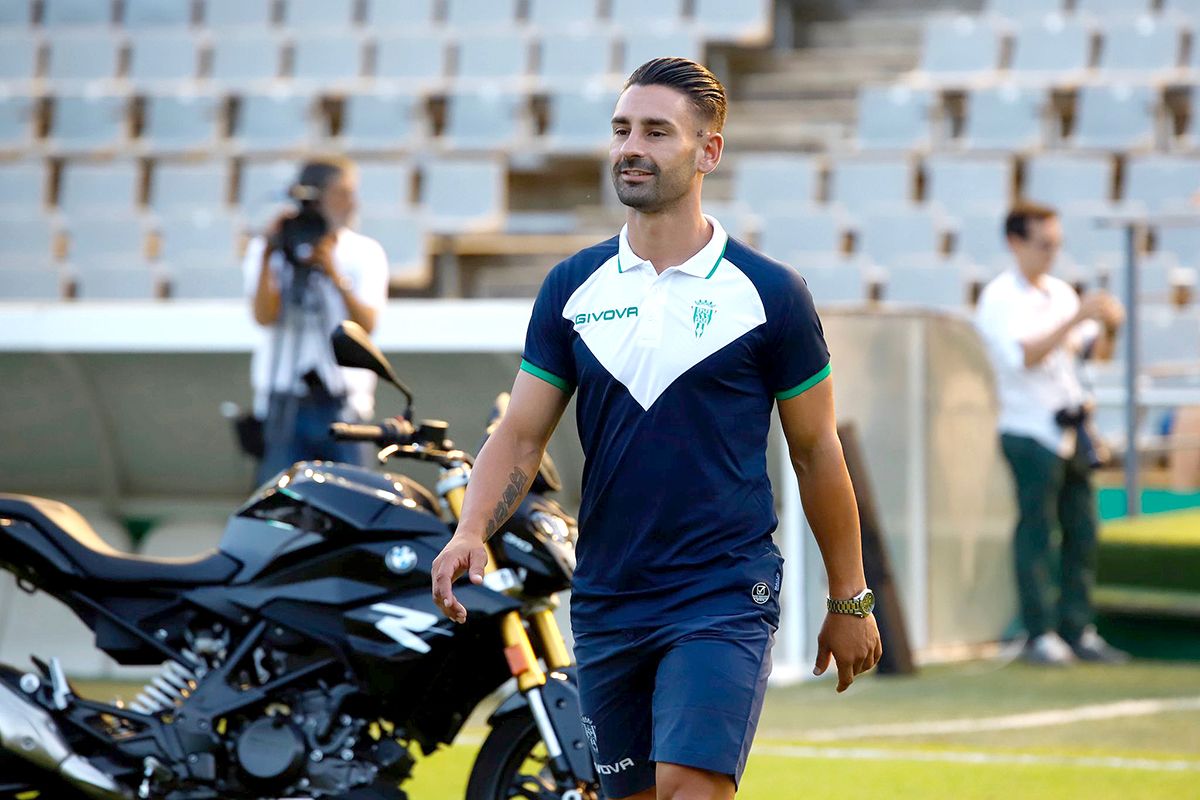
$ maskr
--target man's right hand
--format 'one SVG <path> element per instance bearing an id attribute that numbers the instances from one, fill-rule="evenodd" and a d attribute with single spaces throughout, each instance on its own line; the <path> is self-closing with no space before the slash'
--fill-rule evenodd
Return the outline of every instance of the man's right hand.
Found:
<path id="1" fill-rule="evenodd" d="M 482 583 L 487 562 L 487 552 L 480 537 L 462 533 L 456 533 L 432 563 L 432 587 L 434 603 L 447 617 L 458 623 L 465 623 L 467 616 L 466 608 L 453 596 L 452 584 L 466 571 L 472 583 L 478 585 Z"/>
<path id="2" fill-rule="evenodd" d="M 1086 320 L 1104 321 L 1110 313 L 1110 305 L 1113 299 L 1106 291 L 1096 290 L 1087 293 L 1081 300 L 1077 316 L 1081 321 Z"/>

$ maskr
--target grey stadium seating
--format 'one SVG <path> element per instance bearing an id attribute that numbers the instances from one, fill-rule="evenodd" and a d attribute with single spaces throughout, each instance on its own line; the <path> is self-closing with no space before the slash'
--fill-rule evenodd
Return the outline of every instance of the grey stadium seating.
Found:
<path id="1" fill-rule="evenodd" d="M 437 0 L 407 0 L 401 4 L 393 0 L 365 0 L 364 6 L 365 10 L 364 26 L 373 31 L 388 30 L 409 30 L 426 28 L 434 21 L 437 7 Z"/>
<path id="2" fill-rule="evenodd" d="M 61 173 L 57 205 L 61 210 L 70 214 L 99 211 L 116 212 L 129 212 L 140 203 L 140 168 L 136 162 L 128 160 L 119 160 L 111 162 L 91 163 L 67 163 Z"/>
<path id="3" fill-rule="evenodd" d="M 148 264 L 129 266 L 123 261 L 118 263 L 91 264 L 86 272 L 79 272 L 74 275 L 79 299 L 88 301 L 95 300 L 119 300 L 123 301 L 138 300 L 153 300 L 158 296 L 162 279 L 161 275 Z"/>
<path id="4" fill-rule="evenodd" d="M 515 25 L 517 18 L 517 0 L 446 0 L 446 21 L 453 28 L 459 30 L 469 30 L 475 28 L 510 28 Z"/>
<path id="5" fill-rule="evenodd" d="M 177 84 L 195 80 L 198 76 L 200 47 L 198 38 L 187 29 L 141 33 L 130 40 L 128 79 L 137 89 L 160 87 L 165 84 Z"/>
<path id="6" fill-rule="evenodd" d="M 0 33 L 0 79 L 8 88 L 10 92 L 20 84 L 30 83 L 35 78 L 38 66 L 39 48 L 39 40 L 25 33 L 11 32 Z"/>
<path id="7" fill-rule="evenodd" d="M 1122 200 L 1126 203 L 1152 213 L 1192 211 L 1193 198 L 1200 187 L 1200 160 L 1194 157 L 1146 154 L 1129 158 L 1126 163 L 1125 170 L 1124 190 Z"/>
<path id="8" fill-rule="evenodd" d="M 0 300 L 13 301 L 58 301 L 63 295 L 63 277 L 61 271 L 53 265 L 40 261 L 24 261 L 6 258 L 0 265 Z"/>
<path id="9" fill-rule="evenodd" d="M 232 134 L 233 140 L 245 151 L 276 152 L 302 148 L 313 140 L 314 133 L 313 100 L 309 95 L 274 93 L 245 95 L 241 97 Z"/>
<path id="10" fill-rule="evenodd" d="M 747 154 L 739 159 L 733 178 L 734 184 L 734 200 L 743 207 L 760 213 L 783 212 L 794 209 L 805 209 L 818 200 L 817 194 L 820 176 L 820 164 L 814 157 L 787 153 L 771 154 Z"/>
<path id="11" fill-rule="evenodd" d="M 362 215 L 360 227 L 361 232 L 379 241 L 387 255 L 391 272 L 393 276 L 425 277 L 428 265 L 428 255 L 425 244 L 424 224 L 417 212 L 394 210 L 390 212 L 374 212 Z"/>
<path id="12" fill-rule="evenodd" d="M 948 80 L 965 79 L 989 74 L 999 68 L 1003 45 L 1003 38 L 1000 28 L 987 19 L 963 15 L 935 17 L 927 23 L 924 30 L 924 43 L 922 49 L 921 69 L 936 79 Z"/>
<path id="13" fill-rule="evenodd" d="M 942 234 L 937 215 L 924 208 L 909 208 L 902 210 L 893 210 L 883 213 L 864 215 L 856 225 L 857 238 L 856 253 L 864 256 L 875 263 L 888 266 L 915 263 L 932 263 L 940 260 L 941 240 Z"/>
<path id="14" fill-rule="evenodd" d="M 456 79 L 461 80 L 503 82 L 507 88 L 511 86 L 511 82 L 529 74 L 531 44 L 529 39 L 523 35 L 511 32 L 464 33 L 457 40 L 457 66 Z"/>
<path id="15" fill-rule="evenodd" d="M 156 154 L 196 151 L 207 151 L 216 145 L 224 102 L 222 98 L 211 94 L 190 94 L 151 95 L 145 98 L 141 143 L 145 149 Z"/>
<path id="16" fill-rule="evenodd" d="M 858 213 L 862 213 L 905 206 L 912 201 L 914 192 L 913 165 L 907 156 L 887 159 L 869 158 L 842 158 L 833 162 L 830 200 Z"/>
<path id="17" fill-rule="evenodd" d="M 0 183 L 5 189 L 0 195 L 0 208 L 6 209 L 6 213 L 16 210 L 37 210 L 46 205 L 49 199 L 46 195 L 48 178 L 44 164 L 39 160 L 25 160 L 0 163 Z"/>
<path id="18" fill-rule="evenodd" d="M 704 50 L 703 43 L 697 32 L 685 28 L 675 29 L 659 29 L 652 26 L 646 26 L 629 30 L 625 37 L 620 71 L 623 75 L 627 75 L 644 63 L 654 58 L 665 56 L 677 56 L 699 61 L 703 59 Z"/>
<path id="19" fill-rule="evenodd" d="M 647 4 L 638 0 L 610 0 L 610 19 L 616 24 L 628 30 L 657 27 L 662 28 L 671 28 L 679 25 L 683 17 L 683 4 L 681 0 L 664 0 L 651 4 Z"/>
<path id="20" fill-rule="evenodd" d="M 1065 10 L 1063 0 L 986 0 L 985 9 L 988 14 L 1015 19 L 1019 19 L 1031 17 L 1041 17 L 1052 12 Z"/>
<path id="21" fill-rule="evenodd" d="M 958 218 L 954 227 L 955 235 L 954 253 L 957 257 L 970 263 L 993 269 L 1010 258 L 1004 238 L 1003 227 L 1005 208 L 999 207 L 988 213 L 965 214 Z"/>
<path id="22" fill-rule="evenodd" d="M 610 80 L 613 75 L 614 40 L 610 32 L 600 30 L 596 31 L 582 30 L 544 35 L 540 41 L 537 77 L 540 86 L 566 89 L 577 88 L 586 83 L 603 81 L 607 76 Z"/>
<path id="23" fill-rule="evenodd" d="M 347 28 L 354 23 L 356 0 L 285 0 L 282 7 L 283 24 L 292 30 L 314 30 L 335 31 L 340 28 Z M 397 5 L 408 5 L 408 2 Z"/>
<path id="24" fill-rule="evenodd" d="M 86 271 L 98 264 L 124 262 L 133 263 L 146 257 L 146 230 L 141 217 L 131 213 L 108 212 L 81 214 L 67 218 L 65 225 L 68 241 L 67 255 L 78 270 Z"/>
<path id="25" fill-rule="evenodd" d="M 1022 80 L 1041 79 L 1048 81 L 1077 80 L 1090 65 L 1093 31 L 1088 23 L 1075 17 L 1059 15 L 1048 15 L 1039 18 L 1025 19 L 1018 23 L 1014 32 L 1010 71 L 1020 76 Z"/>
<path id="26" fill-rule="evenodd" d="M 864 150 L 898 150 L 927 149 L 931 144 L 931 114 L 935 104 L 935 98 L 932 92 L 900 86 L 867 86 L 859 90 L 857 136 L 858 146 Z"/>
<path id="27" fill-rule="evenodd" d="M 1041 147 L 1044 131 L 1043 115 L 1047 100 L 1043 90 L 1007 84 L 977 89 L 968 94 L 965 125 L 962 140 L 963 147 L 968 150 L 985 151 L 991 150 L 1022 151 Z"/>
<path id="28" fill-rule="evenodd" d="M 27 27 L 31 24 L 33 17 L 33 5 L 29 2 L 14 1 L 6 3 L 0 3 L 0 29 L 13 28 L 19 29 Z"/>
<path id="29" fill-rule="evenodd" d="M 966 298 L 966 281 L 964 275 L 951 264 L 922 265 L 912 264 L 894 264 L 887 267 L 884 297 L 887 302 L 908 305 L 955 310 L 962 309 Z"/>
<path id="30" fill-rule="evenodd" d="M 1152 10 L 1153 0 L 1075 0 L 1074 9 L 1077 13 L 1111 17 L 1142 15 L 1148 14 Z"/>
<path id="31" fill-rule="evenodd" d="M 161 239 L 160 257 L 168 264 L 175 265 L 184 263 L 212 268 L 237 263 L 237 247 L 242 230 L 242 223 L 235 215 L 221 211 L 176 208 L 157 219 L 154 227 Z"/>
<path id="32" fill-rule="evenodd" d="M 34 97 L 17 95 L 18 96 L 0 96 L 0 150 L 17 150 L 29 146 L 33 137 L 33 121 L 38 102 Z"/>
<path id="33" fill-rule="evenodd" d="M 723 0 L 695 0 L 693 23 L 707 41 L 721 42 L 764 43 L 768 41 L 771 33 L 773 8 L 770 0 L 743 0 L 733 3 Z"/>
<path id="34" fill-rule="evenodd" d="M 758 243 L 765 254 L 790 264 L 799 257 L 806 263 L 825 258 L 830 263 L 842 257 L 846 225 L 838 214 L 826 208 L 811 207 L 803 210 L 795 209 L 785 214 L 762 214 Z"/>
<path id="35" fill-rule="evenodd" d="M 1011 203 L 1013 193 L 1014 171 L 1011 158 L 1005 155 L 963 157 L 958 155 L 936 154 L 925 159 L 925 199 L 945 211 L 960 214 L 965 212 L 994 211 Z"/>
<path id="36" fill-rule="evenodd" d="M 1132 18 L 1121 18 L 1105 21 L 1102 33 L 1102 43 L 1098 66 L 1105 74 L 1136 73 L 1147 76 L 1172 70 L 1179 66 L 1186 29 L 1178 19 L 1170 18 L 1160 19 L 1154 16 L 1145 15 Z"/>
<path id="37" fill-rule="evenodd" d="M 197 209 L 206 210 L 218 210 L 228 206 L 229 188 L 229 169 L 225 160 L 208 160 L 193 162 L 157 162 L 150 175 L 148 206 L 152 211 L 161 214 Z"/>
<path id="38" fill-rule="evenodd" d="M 430 229 L 437 232 L 455 232 L 473 230 L 498 230 L 502 224 L 506 200 L 504 163 L 494 158 L 470 159 L 429 159 L 422 162 L 421 205 Z"/>
<path id="39" fill-rule="evenodd" d="M 560 32 L 571 28 L 590 29 L 594 27 L 597 17 L 597 0 L 528 0 L 527 18 L 529 22 L 544 31 Z"/>
<path id="40" fill-rule="evenodd" d="M 370 161 L 362 160 L 358 162 L 359 186 L 358 196 L 361 207 L 376 212 L 391 214 L 412 207 L 413 170 L 409 163 L 392 160 L 380 161 Z"/>
<path id="41" fill-rule="evenodd" d="M 615 91 L 583 89 L 558 91 L 549 96 L 549 123 L 542 141 L 543 147 L 550 152 L 563 153 L 595 153 L 604 151 L 611 140 L 611 119 L 617 96 Z"/>
<path id="42" fill-rule="evenodd" d="M 280 75 L 282 43 L 275 34 L 251 28 L 245 31 L 223 32 L 213 38 L 209 79 L 218 84 L 242 89 L 247 86 L 271 81 Z"/>
<path id="43" fill-rule="evenodd" d="M 108 0 L 44 0 L 42 22 L 44 26 L 51 28 L 81 26 L 107 26 L 113 21 L 113 12 L 112 3 Z"/>
<path id="44" fill-rule="evenodd" d="M 120 60 L 120 40 L 114 35 L 106 31 L 90 31 L 86 32 L 70 31 L 55 34 L 46 41 L 46 79 L 65 89 L 77 84 L 113 80 L 117 77 Z"/>
<path id="45" fill-rule="evenodd" d="M 826 256 L 820 256 L 817 260 L 810 262 L 806 259 L 785 259 L 786 263 L 794 264 L 804 278 L 817 305 L 834 304 L 858 304 L 866 301 L 866 277 L 862 268 L 855 263 L 841 259 L 826 260 Z"/>
<path id="46" fill-rule="evenodd" d="M 295 37 L 292 44 L 292 79 L 298 82 L 307 82 L 319 86 L 324 90 L 334 90 L 356 83 L 363 75 L 363 40 L 357 33 L 350 31 L 324 31 L 317 33 L 309 33 Z"/>
<path id="47" fill-rule="evenodd" d="M 192 21 L 192 5 L 187 2 L 164 2 L 164 0 L 123 0 L 122 22 L 125 28 L 132 30 L 174 28 L 188 27 Z"/>
<path id="48" fill-rule="evenodd" d="M 448 49 L 444 35 L 432 33 L 397 33 L 380 36 L 375 43 L 375 77 L 378 82 L 395 82 L 400 90 L 409 92 L 438 87 L 445 81 L 447 73 Z"/>
<path id="49" fill-rule="evenodd" d="M 1079 93 L 1075 132 L 1072 141 L 1074 146 L 1080 148 L 1115 150 L 1148 149 L 1155 144 L 1157 136 L 1158 95 L 1156 89 L 1146 85 L 1107 84 L 1082 87 Z"/>
<path id="50" fill-rule="evenodd" d="M 256 229 L 266 225 L 285 204 L 289 204 L 286 194 L 297 176 L 297 165 L 294 160 L 280 159 L 279 160 L 247 162 L 242 165 L 240 172 L 238 199 L 238 206 L 251 228 Z"/>
<path id="51" fill-rule="evenodd" d="M 1111 197 L 1114 165 L 1110 158 L 1103 156 L 1046 154 L 1032 157 L 1027 161 L 1024 194 L 1027 199 L 1052 205 L 1063 211 L 1088 207 L 1106 207 Z"/>
<path id="52" fill-rule="evenodd" d="M 525 94 L 493 91 L 455 92 L 447 97 L 446 124 L 442 140 L 444 145 L 453 149 L 489 151 L 511 147 L 524 140 L 529 135 L 526 98 Z"/>
<path id="53" fill-rule="evenodd" d="M 261 29 L 269 26 L 272 21 L 272 0 L 206 0 L 203 4 L 204 16 L 203 21 L 206 26 L 216 29 Z"/>
<path id="54" fill-rule="evenodd" d="M 375 92 L 371 93 L 356 93 L 346 97 L 340 142 L 344 149 L 352 151 L 381 151 L 410 149 L 425 139 L 427 128 L 423 99 L 415 94 Z"/>
<path id="55" fill-rule="evenodd" d="M 35 260 L 48 261 L 54 254 L 57 231 L 50 217 L 40 211 L 18 208 L 7 212 L 0 219 L 0 263 L 4 264 Z"/>

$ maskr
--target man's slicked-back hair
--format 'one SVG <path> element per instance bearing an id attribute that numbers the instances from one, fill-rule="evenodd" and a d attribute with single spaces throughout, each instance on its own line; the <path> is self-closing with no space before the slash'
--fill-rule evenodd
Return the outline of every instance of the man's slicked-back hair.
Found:
<path id="1" fill-rule="evenodd" d="M 698 63 L 682 57 L 660 57 L 644 63 L 631 74 L 625 83 L 625 89 L 635 86 L 667 86 L 685 94 L 701 114 L 713 131 L 723 131 L 727 109 L 727 99 L 724 86 L 709 69 Z"/>
<path id="2" fill-rule="evenodd" d="M 1021 199 L 1015 203 L 1006 216 L 1004 230 L 1006 237 L 1014 237 L 1021 240 L 1026 240 L 1029 235 L 1029 221 L 1040 221 L 1056 218 L 1058 214 L 1056 208 L 1027 200 Z"/>
<path id="3" fill-rule="evenodd" d="M 349 158 L 339 155 L 324 155 L 311 158 L 303 163 L 295 183 L 289 193 L 296 199 L 311 199 L 325 189 L 331 182 L 344 174 L 355 170 L 355 163 Z"/>

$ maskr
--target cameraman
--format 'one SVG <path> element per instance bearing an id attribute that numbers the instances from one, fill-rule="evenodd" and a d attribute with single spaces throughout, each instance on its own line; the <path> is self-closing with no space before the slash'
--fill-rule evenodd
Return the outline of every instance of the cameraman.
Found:
<path id="1" fill-rule="evenodd" d="M 332 156 L 305 162 L 289 194 L 298 204 L 298 209 L 275 220 L 265 236 L 256 237 L 248 244 L 243 270 L 255 320 L 267 330 L 252 359 L 252 381 L 255 391 L 255 416 L 263 420 L 265 447 L 257 478 L 262 482 L 296 461 L 318 459 L 363 464 L 363 447 L 330 439 L 327 428 L 334 421 L 360 422 L 373 417 L 376 375 L 366 370 L 340 368 L 336 363 L 328 337 L 343 319 L 354 320 L 370 334 L 387 299 L 388 263 L 381 244 L 348 228 L 357 208 L 358 171 L 351 160 Z"/>

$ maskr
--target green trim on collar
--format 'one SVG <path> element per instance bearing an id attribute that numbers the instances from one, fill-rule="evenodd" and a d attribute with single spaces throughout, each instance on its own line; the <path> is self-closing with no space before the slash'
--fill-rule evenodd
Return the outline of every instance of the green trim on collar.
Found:
<path id="1" fill-rule="evenodd" d="M 710 272 L 706 275 L 705 280 L 710 279 L 717 269 L 724 258 L 724 256 L 728 243 L 728 236 L 723 246 L 721 252 L 715 262 Z"/>
<path id="2" fill-rule="evenodd" d="M 827 365 L 807 380 L 790 389 L 775 394 L 776 399 L 780 401 L 787 400 L 800 395 L 819 383 L 831 374 L 831 363 Z"/>
<path id="3" fill-rule="evenodd" d="M 523 359 L 520 365 L 520 369 L 552 385 L 570 395 L 574 388 L 568 382 L 557 376 Z"/>

